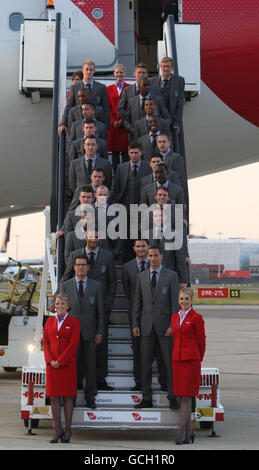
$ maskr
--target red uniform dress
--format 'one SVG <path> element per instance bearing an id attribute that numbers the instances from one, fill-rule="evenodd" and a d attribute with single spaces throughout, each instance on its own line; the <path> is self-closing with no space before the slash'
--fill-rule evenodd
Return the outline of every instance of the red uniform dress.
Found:
<path id="1" fill-rule="evenodd" d="M 126 129 L 123 127 L 117 128 L 113 126 L 114 122 L 123 119 L 117 114 L 117 110 L 119 103 L 121 97 L 124 89 L 130 85 L 124 82 L 120 95 L 119 94 L 116 85 L 114 84 L 107 87 L 107 91 L 108 99 L 110 110 L 110 127 L 108 131 L 107 138 L 107 147 L 109 151 L 120 151 L 125 152 L 128 148 L 128 135 Z"/>
<path id="2" fill-rule="evenodd" d="M 172 315 L 171 320 L 172 331 L 174 343 L 172 357 L 173 379 L 173 391 L 174 395 L 183 396 L 197 396 L 199 391 L 201 371 L 201 362 L 204 356 L 206 344 L 206 340 L 204 322 L 202 316 L 191 309 L 180 326 L 180 317 L 178 313 Z"/>
<path id="3" fill-rule="evenodd" d="M 46 365 L 46 396 L 75 396 L 77 392 L 77 379 L 76 356 L 76 351 L 79 343 L 80 335 L 80 322 L 68 314 L 58 331 L 57 325 L 58 321 L 56 317 L 49 317 L 45 325 L 43 335 L 43 346 Z M 58 361 L 62 367 L 59 368 L 54 368 L 49 363 L 53 360 Z"/>

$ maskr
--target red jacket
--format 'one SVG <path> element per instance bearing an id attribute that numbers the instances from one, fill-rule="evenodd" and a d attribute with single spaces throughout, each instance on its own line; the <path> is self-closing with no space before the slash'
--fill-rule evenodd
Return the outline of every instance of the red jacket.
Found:
<path id="1" fill-rule="evenodd" d="M 79 343 L 80 335 L 80 322 L 76 319 L 69 315 L 68 314 L 59 331 L 57 327 L 57 320 L 55 316 L 48 318 L 48 319 L 45 325 L 43 336 L 43 346 L 46 364 L 47 364 L 54 360 L 59 362 L 61 366 L 65 366 L 69 363 L 76 363 L 76 351 Z"/>
<path id="2" fill-rule="evenodd" d="M 179 326 L 179 314 L 177 313 L 172 315 L 171 320 L 172 332 L 174 341 L 172 357 L 173 360 L 198 360 L 202 361 L 204 356 L 206 344 L 206 338 L 205 334 L 204 321 L 202 316 L 191 309 L 185 318 L 181 326 Z"/>

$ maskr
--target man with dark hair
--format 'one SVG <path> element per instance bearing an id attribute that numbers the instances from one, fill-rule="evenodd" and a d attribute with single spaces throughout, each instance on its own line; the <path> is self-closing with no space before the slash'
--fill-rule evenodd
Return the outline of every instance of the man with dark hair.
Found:
<path id="1" fill-rule="evenodd" d="M 125 294 L 128 300 L 129 308 L 128 313 L 130 326 L 132 327 L 132 313 L 134 305 L 136 287 L 137 275 L 138 273 L 143 271 L 149 267 L 148 254 L 148 248 L 149 244 L 148 240 L 140 239 L 135 239 L 133 245 L 133 249 L 135 253 L 135 258 L 128 262 L 123 265 L 122 282 Z M 135 387 L 131 390 L 141 390 L 140 363 L 140 338 L 137 336 L 132 336 L 133 354 L 133 364 L 135 383 L 136 381 Z"/>
<path id="2" fill-rule="evenodd" d="M 104 332 L 103 291 L 101 283 L 88 277 L 89 268 L 90 268 L 87 257 L 83 254 L 79 254 L 74 257 L 73 263 L 74 277 L 60 283 L 59 291 L 65 293 L 69 296 L 72 306 L 71 315 L 80 320 L 80 341 L 77 353 L 77 365 L 78 383 L 82 382 L 84 375 L 86 379 L 85 392 L 86 406 L 93 409 L 96 408 L 94 399 L 97 393 L 96 376 L 97 378 L 96 362 L 97 346 L 101 344 Z"/>
<path id="3" fill-rule="evenodd" d="M 159 163 L 154 169 L 154 173 L 156 181 L 143 187 L 141 195 L 141 203 L 144 203 L 150 206 L 156 202 L 155 197 L 156 191 L 159 186 L 168 187 L 171 197 L 170 204 L 185 204 L 184 197 L 182 187 L 177 185 L 173 183 L 169 180 L 169 175 L 167 166 L 163 163 Z"/>
<path id="4" fill-rule="evenodd" d="M 103 309 L 104 314 L 103 318 L 104 328 L 103 339 L 102 344 L 98 347 L 97 358 L 98 367 L 97 372 L 98 389 L 110 389 L 105 380 L 108 373 L 108 336 L 109 314 L 113 304 L 117 283 L 114 260 L 113 253 L 99 246 L 99 235 L 98 231 L 89 231 L 86 236 L 86 246 L 78 250 L 72 252 L 69 257 L 65 273 L 64 274 L 62 280 L 65 280 L 70 278 L 72 274 L 72 268 L 74 264 L 74 259 L 80 254 L 87 256 L 89 265 L 88 276 L 90 278 L 100 282 L 102 284 L 103 292 L 103 296 L 102 300 L 104 308 Z"/>
<path id="5" fill-rule="evenodd" d="M 102 168 L 104 172 L 105 176 L 105 183 L 110 189 L 112 182 L 112 169 L 111 165 L 109 161 L 101 157 L 97 154 L 98 146 L 96 137 L 92 135 L 85 137 L 84 144 L 84 148 L 85 154 L 81 157 L 71 161 L 69 171 L 69 185 L 71 190 L 75 197 L 76 190 L 85 185 L 91 183 L 91 179 L 90 176 L 94 168 Z"/>
<path id="6" fill-rule="evenodd" d="M 172 339 L 170 322 L 172 313 L 178 311 L 178 295 L 179 287 L 176 273 L 166 268 L 162 265 L 162 260 L 163 256 L 159 248 L 149 245 L 148 256 L 150 268 L 138 274 L 136 286 L 135 300 L 132 317 L 132 334 L 135 338 L 140 336 L 141 348 L 141 387 L 143 394 L 142 402 L 134 408 L 141 408 L 152 407 L 152 392 L 151 388 L 152 378 L 152 363 L 157 344 L 159 344 L 165 367 L 166 373 L 168 396 L 170 408 L 177 408 L 176 398 L 173 395 L 171 358 L 173 342 Z"/>

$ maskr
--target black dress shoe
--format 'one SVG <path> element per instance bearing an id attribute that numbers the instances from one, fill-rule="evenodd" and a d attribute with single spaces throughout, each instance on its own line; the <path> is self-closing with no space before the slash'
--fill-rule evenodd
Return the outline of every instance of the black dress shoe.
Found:
<path id="1" fill-rule="evenodd" d="M 86 407 L 92 409 L 96 409 L 96 404 L 94 400 L 95 399 L 87 399 L 86 402 Z"/>
<path id="2" fill-rule="evenodd" d="M 135 409 L 148 408 L 152 408 L 153 406 L 152 400 L 142 399 L 142 400 L 139 404 L 135 405 Z"/>
<path id="3" fill-rule="evenodd" d="M 109 386 L 106 381 L 104 381 L 97 384 L 98 391 L 99 390 L 103 390 L 110 391 L 114 390 L 114 387 Z"/>
<path id="4" fill-rule="evenodd" d="M 130 389 L 132 391 L 141 391 L 141 384 L 137 382 L 135 386 Z"/>

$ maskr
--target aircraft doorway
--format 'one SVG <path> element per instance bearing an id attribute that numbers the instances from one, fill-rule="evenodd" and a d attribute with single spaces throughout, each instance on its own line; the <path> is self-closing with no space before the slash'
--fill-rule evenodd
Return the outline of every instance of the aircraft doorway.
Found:
<path id="1" fill-rule="evenodd" d="M 148 66 L 149 74 L 157 74 L 157 41 L 162 39 L 162 20 L 161 18 L 163 1 L 159 0 L 154 1 L 146 0 L 135 0 L 134 3 L 135 30 L 136 62 L 143 62 Z"/>

